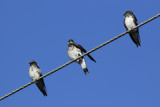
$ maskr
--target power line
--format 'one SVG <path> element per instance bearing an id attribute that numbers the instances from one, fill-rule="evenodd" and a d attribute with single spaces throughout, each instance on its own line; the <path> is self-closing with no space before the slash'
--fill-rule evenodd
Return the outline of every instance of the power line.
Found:
<path id="1" fill-rule="evenodd" d="M 74 60 L 68 62 L 61 66 L 57 68 L 42 76 L 38 79 L 38 80 L 42 78 L 46 77 L 55 72 L 70 64 L 74 62 L 78 59 L 90 53 L 91 53 L 104 46 L 121 37 L 130 32 L 132 30 L 126 30 L 128 31 L 124 32 L 117 36 L 111 39 L 95 48 L 85 53 L 81 56 L 77 58 Z M 19 91 L 25 88 L 34 83 L 35 83 L 35 81 L 31 81 L 33 82 L 30 82 L 27 84 L 19 88 L 8 94 L 7 94 L 4 96 L 0 98 L 0 101 L 6 98 Z M 139 27 L 144 25 L 145 24 L 146 24 L 151 21 L 159 17 L 160 15 L 160 14 L 159 14 L 155 16 L 142 23 L 138 25 L 133 29 L 135 29 Z"/>

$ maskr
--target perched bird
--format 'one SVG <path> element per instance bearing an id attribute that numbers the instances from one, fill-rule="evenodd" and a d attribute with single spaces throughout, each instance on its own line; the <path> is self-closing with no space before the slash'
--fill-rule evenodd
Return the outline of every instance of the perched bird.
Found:
<path id="1" fill-rule="evenodd" d="M 36 79 L 40 79 L 38 78 L 42 76 L 42 73 L 36 62 L 37 61 L 32 61 L 28 64 L 30 64 L 29 73 L 29 75 L 33 81 L 37 80 L 36 83 L 36 84 L 39 89 L 43 94 L 45 96 L 47 96 L 46 89 L 43 78 L 39 80 Z"/>
<path id="2" fill-rule="evenodd" d="M 138 25 L 138 24 L 137 20 L 135 16 L 132 11 L 127 11 L 126 13 L 125 11 L 124 18 L 124 25 L 127 30 L 131 30 L 129 33 L 130 36 L 132 40 L 136 45 L 137 47 L 140 46 L 141 46 L 140 41 L 140 37 L 138 28 L 134 29 L 132 29 Z"/>
<path id="3" fill-rule="evenodd" d="M 77 44 L 71 39 L 68 41 L 68 48 L 67 53 L 70 59 L 72 60 L 76 59 L 76 58 L 81 56 L 83 51 L 85 54 L 87 52 L 81 45 Z M 79 64 L 80 64 L 80 65 L 82 68 L 85 74 L 89 73 L 88 69 L 87 69 L 85 60 L 82 56 L 81 58 L 75 61 Z M 89 54 L 87 55 L 92 61 L 96 62 Z"/>

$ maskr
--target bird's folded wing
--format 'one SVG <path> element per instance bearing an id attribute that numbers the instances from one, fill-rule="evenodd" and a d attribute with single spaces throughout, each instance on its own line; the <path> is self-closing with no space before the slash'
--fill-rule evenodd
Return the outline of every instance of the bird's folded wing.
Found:
<path id="1" fill-rule="evenodd" d="M 75 46 L 81 50 L 85 53 L 88 52 L 80 45 L 75 43 L 74 46 Z M 88 54 L 87 55 L 92 61 L 96 62 L 93 58 L 93 57 Z"/>

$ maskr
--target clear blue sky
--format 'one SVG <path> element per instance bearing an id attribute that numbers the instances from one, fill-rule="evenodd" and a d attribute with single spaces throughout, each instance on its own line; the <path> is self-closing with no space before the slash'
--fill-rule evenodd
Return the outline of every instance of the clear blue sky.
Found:
<path id="1" fill-rule="evenodd" d="M 125 31 L 125 28 L 123 24 L 123 15 L 125 11 L 132 10 L 140 23 L 157 14 L 160 12 L 160 0 L 136 0 L 132 1 L 124 0 L 44 0 L 0 0 L 0 48 L 1 52 L 0 57 L 0 67 L 1 71 L 0 80 L 0 97 L 18 88 L 31 81 L 31 80 L 28 74 L 29 67 L 28 63 L 32 60 L 36 60 L 41 68 L 43 75 L 67 62 L 71 60 L 67 57 L 67 41 L 71 39 L 80 44 L 87 50 L 92 49 L 110 39 Z M 13 106 L 18 107 L 75 107 L 160 107 L 160 36 L 159 32 L 160 28 L 160 18 L 159 18 L 139 28 L 141 39 L 141 47 L 137 48 L 135 44 L 131 40 L 128 34 L 91 54 L 97 62 L 96 64 L 87 57 L 85 57 L 90 74 L 86 75 L 78 64 L 74 63 L 45 78 L 44 79 L 46 85 L 48 96 L 44 97 L 35 84 L 28 87 L 11 96 L 0 102 L 0 107 L 9 107 Z"/>

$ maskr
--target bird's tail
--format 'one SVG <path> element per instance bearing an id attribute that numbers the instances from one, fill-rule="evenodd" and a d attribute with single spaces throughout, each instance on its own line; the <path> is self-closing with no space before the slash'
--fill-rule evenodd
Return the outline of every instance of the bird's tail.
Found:
<path id="1" fill-rule="evenodd" d="M 39 80 L 39 82 L 38 80 L 36 84 L 39 89 L 43 94 L 45 96 L 47 96 L 46 88 L 44 83 L 43 78 Z"/>
<path id="2" fill-rule="evenodd" d="M 86 68 L 83 69 L 83 70 L 85 74 L 89 73 L 88 69 Z"/>
<path id="3" fill-rule="evenodd" d="M 137 32 L 135 33 L 136 39 L 136 43 L 137 47 L 140 46 L 141 46 L 140 41 L 140 37 L 139 32 Z"/>
<path id="4" fill-rule="evenodd" d="M 140 41 L 140 36 L 137 28 L 136 30 L 129 33 L 132 40 L 136 45 L 137 47 L 140 46 L 141 46 Z"/>
<path id="5" fill-rule="evenodd" d="M 87 70 L 86 64 L 84 59 L 85 58 L 81 59 L 80 63 L 79 63 L 81 66 L 85 74 L 89 73 L 88 68 Z"/>

